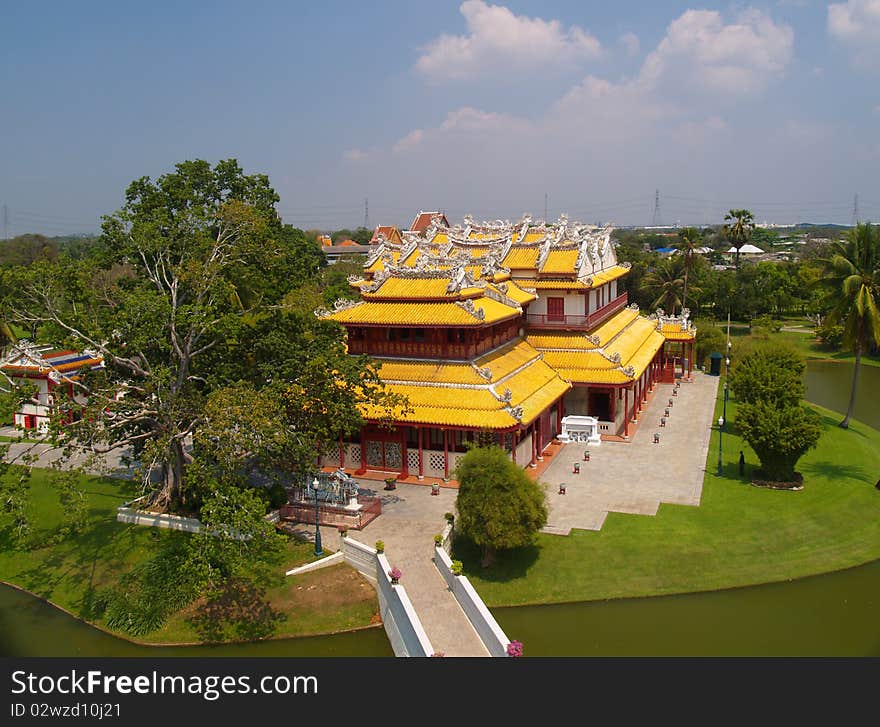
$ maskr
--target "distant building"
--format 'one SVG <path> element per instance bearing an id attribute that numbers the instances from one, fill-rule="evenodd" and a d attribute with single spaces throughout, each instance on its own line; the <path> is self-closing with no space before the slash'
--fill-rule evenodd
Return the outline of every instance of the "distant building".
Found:
<path id="1" fill-rule="evenodd" d="M 384 237 L 384 240 L 395 244 L 401 244 L 403 241 L 400 231 L 396 226 L 380 226 L 382 225 L 376 227 L 372 237 L 369 241 L 371 245 L 379 243 Z"/>
<path id="2" fill-rule="evenodd" d="M 37 389 L 32 399 L 24 404 L 13 415 L 13 425 L 28 430 L 46 431 L 55 408 L 66 398 L 81 405 L 87 401 L 86 397 L 74 387 L 84 368 L 95 369 L 104 367 L 103 357 L 93 352 L 77 352 L 69 350 L 53 350 L 51 346 L 37 346 L 27 343 L 18 343 L 11 346 L 5 358 L 0 364 L 0 369 L 16 384 L 29 384 Z"/>
<path id="3" fill-rule="evenodd" d="M 424 236 L 429 228 L 433 223 L 438 226 L 448 227 L 450 226 L 445 214 L 439 211 L 429 212 L 420 211 L 415 217 L 408 231 L 414 233 Z"/>

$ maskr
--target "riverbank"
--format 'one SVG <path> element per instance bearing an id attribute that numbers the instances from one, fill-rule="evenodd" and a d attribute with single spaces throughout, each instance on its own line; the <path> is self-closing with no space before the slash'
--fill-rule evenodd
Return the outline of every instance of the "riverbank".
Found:
<path id="1" fill-rule="evenodd" d="M 754 488 L 738 475 L 738 452 L 743 449 L 749 470 L 757 466 L 758 460 L 729 423 L 724 435 L 722 475 L 717 477 L 718 431 L 713 431 L 708 452 L 701 504 L 697 508 L 663 504 L 655 517 L 610 513 L 601 532 L 575 530 L 567 537 L 540 534 L 536 545 L 502 554 L 491 569 L 482 569 L 477 551 L 461 546 L 455 552 L 465 565 L 465 571 L 488 605 L 493 607 L 602 600 L 707 591 L 776 582 L 844 569 L 880 559 L 880 493 L 873 487 L 880 472 L 880 432 L 855 420 L 848 431 L 836 427 L 841 415 L 819 407 L 813 407 L 822 415 L 823 435 L 817 448 L 803 457 L 798 466 L 806 481 L 803 492 L 786 492 Z M 737 402 L 730 400 L 727 407 L 728 422 L 734 422 Z M 658 450 L 658 468 L 663 468 L 663 458 L 676 453 Z M 716 402 L 715 420 L 721 413 L 723 404 L 720 395 Z"/>
<path id="2" fill-rule="evenodd" d="M 34 527 L 31 549 L 17 549 L 13 541 L 11 525 L 7 522 L 0 532 L 0 579 L 44 599 L 72 615 L 113 635 L 129 639 L 129 635 L 110 628 L 102 620 L 94 605 L 101 590 L 119 581 L 120 577 L 150 557 L 170 538 L 190 537 L 182 533 L 116 523 L 116 507 L 136 496 L 133 482 L 85 476 L 80 480 L 88 501 L 88 522 L 81 532 L 55 543 L 46 542 L 61 520 L 61 509 L 47 471 L 34 468 L 30 481 L 29 515 Z M 376 623 L 377 604 L 374 590 L 359 574 L 346 566 L 337 566 L 285 579 L 265 592 L 268 603 L 282 616 L 272 634 L 273 639 L 335 633 L 367 627 Z M 197 603 L 171 616 L 162 628 L 140 637 L 136 643 L 161 645 L 203 642 L 205 623 L 197 618 Z M 314 560 L 313 545 L 291 539 L 286 546 L 282 567 L 289 568 Z M 223 633 L 223 641 L 234 640 L 234 634 Z"/>

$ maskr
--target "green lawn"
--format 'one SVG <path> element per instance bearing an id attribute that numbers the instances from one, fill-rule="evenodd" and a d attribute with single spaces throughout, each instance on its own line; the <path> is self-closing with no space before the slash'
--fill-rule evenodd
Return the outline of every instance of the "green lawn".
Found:
<path id="1" fill-rule="evenodd" d="M 115 520 L 116 508 L 137 495 L 132 482 L 85 476 L 82 481 L 89 503 L 89 521 L 84 531 L 58 544 L 26 550 L 15 550 L 7 520 L 0 520 L 0 579 L 26 589 L 89 621 L 91 604 L 96 592 L 114 583 L 121 574 L 147 559 L 169 538 L 185 538 L 189 535 L 155 528 L 122 524 Z M 284 580 L 284 585 L 270 590 L 267 595 L 274 606 L 286 613 L 287 619 L 279 625 L 276 636 L 325 633 L 366 626 L 377 611 L 375 591 L 348 566 L 339 566 Z M 31 479 L 30 518 L 35 527 L 38 542 L 48 536 L 60 522 L 61 514 L 56 492 L 50 484 L 47 470 L 33 469 Z M 163 628 L 139 640 L 158 643 L 198 641 L 196 632 L 187 621 L 188 612 L 172 616 Z M 287 544 L 283 567 L 288 569 L 315 559 L 312 544 L 292 541 Z M 325 608 L 318 595 L 328 593 L 327 600 L 333 607 Z M 96 624 L 106 628 L 100 619 L 94 619 Z"/>
<path id="2" fill-rule="evenodd" d="M 610 513 L 601 532 L 574 530 L 570 536 L 540 535 L 536 546 L 509 552 L 490 569 L 481 569 L 476 551 L 462 547 L 456 555 L 464 561 L 465 571 L 489 606 L 592 600 L 700 591 L 772 582 L 837 570 L 880 558 L 880 493 L 873 487 L 880 474 L 880 432 L 855 421 L 848 431 L 836 427 L 840 415 L 814 406 L 822 414 L 825 430 L 818 447 L 799 461 L 798 470 L 804 474 L 805 489 L 797 492 L 772 491 L 753 487 L 738 477 L 738 456 L 741 448 L 746 454 L 747 471 L 757 466 L 757 458 L 729 425 L 723 439 L 723 475 L 717 478 L 718 432 L 712 434 L 700 507 L 661 505 L 656 517 Z M 728 422 L 735 420 L 736 403 L 728 401 Z M 718 400 L 715 420 L 722 410 Z"/>

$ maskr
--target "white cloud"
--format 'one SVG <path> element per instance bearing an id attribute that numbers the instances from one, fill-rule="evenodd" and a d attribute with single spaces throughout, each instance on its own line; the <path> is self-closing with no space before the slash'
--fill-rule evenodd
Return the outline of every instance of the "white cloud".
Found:
<path id="1" fill-rule="evenodd" d="M 595 58 L 601 54 L 601 44 L 596 38 L 578 26 L 565 29 L 558 20 L 547 20 L 516 15 L 505 6 L 489 5 L 481 0 L 467 0 L 459 6 L 468 30 L 466 35 L 442 35 L 427 45 L 416 63 L 416 69 L 427 77 L 444 80 L 474 77 L 513 68 L 523 71 L 539 71 L 546 68 L 562 66 Z"/>
<path id="2" fill-rule="evenodd" d="M 510 135 L 511 133 L 528 131 L 530 127 L 529 122 L 504 114 L 484 111 L 470 107 L 463 107 L 448 113 L 440 125 L 434 128 L 412 130 L 393 145 L 392 151 L 397 154 L 412 151 L 426 144 L 454 135 L 459 142 L 463 138 L 489 140 L 496 135 Z"/>
<path id="3" fill-rule="evenodd" d="M 830 34 L 849 47 L 855 64 L 863 67 L 880 66 L 880 0 L 848 0 L 847 2 L 828 5 L 827 27 Z"/>
<path id="4" fill-rule="evenodd" d="M 725 25 L 720 12 L 705 10 L 688 10 L 668 26 L 666 35 L 655 50 L 646 59 L 641 72 L 642 82 L 656 86 L 671 80 L 677 87 L 682 85 L 721 95 L 749 95 L 762 91 L 769 83 L 782 75 L 792 58 L 794 33 L 790 26 L 776 23 L 759 10 L 747 9 L 732 23 Z"/>
<path id="5" fill-rule="evenodd" d="M 424 131 L 421 129 L 415 129 L 395 143 L 391 150 L 395 153 L 401 153 L 411 149 L 419 145 L 424 136 Z"/>
<path id="6" fill-rule="evenodd" d="M 364 151 L 357 148 L 347 150 L 343 153 L 343 157 L 348 161 L 357 162 L 367 159 L 369 155 Z"/>
<path id="7" fill-rule="evenodd" d="M 631 32 L 627 32 L 620 36 L 619 41 L 627 53 L 629 55 L 633 56 L 638 54 L 640 49 L 640 42 L 638 36 Z"/>

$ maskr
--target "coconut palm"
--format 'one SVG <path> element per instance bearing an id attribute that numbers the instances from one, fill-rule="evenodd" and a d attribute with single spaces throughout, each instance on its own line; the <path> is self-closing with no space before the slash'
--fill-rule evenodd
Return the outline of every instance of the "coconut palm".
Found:
<path id="1" fill-rule="evenodd" d="M 662 260 L 644 276 L 641 282 L 641 287 L 655 299 L 652 304 L 653 308 L 662 308 L 670 315 L 674 315 L 676 308 L 682 306 L 682 295 L 684 288 L 683 265 L 680 261 L 673 258 L 667 258 Z"/>
<path id="2" fill-rule="evenodd" d="M 740 248 L 747 243 L 751 235 L 751 231 L 755 228 L 754 217 L 751 211 L 746 209 L 730 209 L 727 215 L 725 215 L 725 223 L 723 227 L 723 231 L 725 235 L 736 249 L 736 258 L 735 263 L 737 270 L 739 267 Z"/>
<path id="3" fill-rule="evenodd" d="M 689 274 L 693 266 L 697 249 L 700 245 L 702 238 L 700 231 L 696 228 L 692 227 L 685 227 L 678 233 L 679 241 L 675 245 L 682 256 L 684 263 L 684 279 L 682 299 L 682 307 L 687 307 L 687 302 L 688 282 Z"/>
<path id="4" fill-rule="evenodd" d="M 862 354 L 873 345 L 880 344 L 880 238 L 875 227 L 868 223 L 863 223 L 848 231 L 842 240 L 831 242 L 830 255 L 823 259 L 824 276 L 819 282 L 830 292 L 833 307 L 828 316 L 828 320 L 844 327 L 844 344 L 855 353 L 855 363 L 850 398 L 846 414 L 839 426 L 847 428 L 854 409 Z"/>

